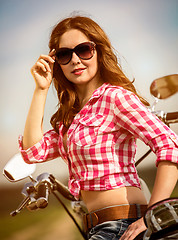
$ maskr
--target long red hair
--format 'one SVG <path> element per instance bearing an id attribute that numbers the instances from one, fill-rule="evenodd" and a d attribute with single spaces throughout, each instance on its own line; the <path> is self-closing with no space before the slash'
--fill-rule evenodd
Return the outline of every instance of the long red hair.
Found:
<path id="1" fill-rule="evenodd" d="M 87 17 L 81 16 L 73 16 L 65 19 L 58 23 L 54 28 L 51 34 L 49 45 L 50 51 L 53 49 L 58 49 L 59 44 L 61 36 L 67 31 L 74 29 L 79 30 L 86 35 L 88 39 L 96 44 L 96 49 L 98 56 L 98 66 L 100 76 L 103 82 L 109 83 L 113 85 L 121 86 L 126 89 L 131 91 L 136 94 L 145 105 L 149 105 L 147 101 L 137 94 L 136 90 L 133 84 L 125 75 L 119 66 L 117 58 L 112 48 L 110 41 L 105 33 L 98 24 L 91 19 Z M 64 75 L 59 64 L 56 61 L 54 64 L 53 77 L 53 81 L 57 94 L 59 103 L 57 112 L 52 116 L 50 123 L 57 133 L 58 131 L 59 122 L 63 122 L 66 129 L 68 129 L 75 115 L 79 112 L 80 108 L 79 100 L 74 86 Z"/>

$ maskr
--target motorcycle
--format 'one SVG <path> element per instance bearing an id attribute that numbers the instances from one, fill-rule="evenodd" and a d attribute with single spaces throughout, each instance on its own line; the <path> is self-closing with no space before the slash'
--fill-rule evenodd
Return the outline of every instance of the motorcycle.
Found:
<path id="1" fill-rule="evenodd" d="M 25 184 L 21 192 L 24 197 L 24 199 L 16 210 L 10 213 L 11 216 L 16 216 L 23 208 L 27 207 L 28 210 L 32 211 L 45 208 L 48 206 L 48 199 L 50 194 L 52 193 L 62 205 L 71 218 L 83 237 L 83 239 L 87 239 L 82 224 L 79 224 L 66 206 L 66 205 L 59 195 L 61 195 L 70 202 L 74 213 L 78 215 L 82 219 L 83 214 L 87 212 L 85 205 L 82 201 L 77 201 L 69 191 L 67 187 L 59 181 L 51 174 L 47 173 L 42 173 L 35 178 L 31 175 L 35 172 L 36 166 L 35 164 L 28 164 L 24 162 L 20 154 L 16 154 L 6 165 L 3 170 L 3 175 L 11 182 L 16 182 L 29 177 L 31 181 Z M 174 198 L 172 199 L 165 199 L 165 200 L 155 204 L 147 210 L 144 217 L 145 223 L 148 228 L 142 239 L 147 240 L 160 239 L 158 240 L 167 239 L 178 239 L 178 198 Z M 154 96 L 155 100 L 150 110 L 166 124 L 169 126 L 174 123 L 178 123 L 178 112 L 173 112 L 155 111 L 156 105 L 160 99 L 166 99 L 178 92 L 178 74 L 174 74 L 159 78 L 153 81 L 150 87 L 150 93 Z M 144 180 L 140 178 L 141 186 L 148 202 L 150 198 L 150 192 Z M 152 152 L 149 149 L 136 163 L 136 167 Z"/>

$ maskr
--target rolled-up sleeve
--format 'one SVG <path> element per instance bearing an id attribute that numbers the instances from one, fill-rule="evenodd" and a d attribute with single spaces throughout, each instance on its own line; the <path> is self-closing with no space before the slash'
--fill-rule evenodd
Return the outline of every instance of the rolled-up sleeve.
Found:
<path id="1" fill-rule="evenodd" d="M 59 136 L 54 130 L 50 130 L 44 134 L 42 139 L 34 145 L 31 147 L 25 150 L 23 150 L 23 146 L 22 141 L 23 141 L 23 137 L 24 136 L 20 135 L 18 140 L 19 142 L 19 149 L 23 158 L 25 162 L 30 164 L 33 163 L 43 162 L 51 160 L 56 158 L 59 157 L 59 151 L 58 140 Z"/>
<path id="2" fill-rule="evenodd" d="M 137 138 L 141 139 L 146 145 L 148 145 L 157 156 L 156 165 L 161 161 L 170 161 L 174 163 L 178 163 L 178 137 L 172 130 L 153 114 L 152 114 L 150 110 L 146 108 L 134 94 L 126 90 L 124 94 L 116 94 L 115 98 L 114 111 L 118 124 L 131 133 Z"/>

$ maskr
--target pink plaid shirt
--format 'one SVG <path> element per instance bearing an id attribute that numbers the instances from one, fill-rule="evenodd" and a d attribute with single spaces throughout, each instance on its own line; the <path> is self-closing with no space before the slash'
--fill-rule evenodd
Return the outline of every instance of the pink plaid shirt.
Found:
<path id="1" fill-rule="evenodd" d="M 69 171 L 69 191 L 78 199 L 80 195 L 80 190 L 103 190 L 112 189 L 125 186 L 135 186 L 140 188 L 139 180 L 135 166 L 136 138 L 140 139 L 147 145 L 148 145 L 157 156 L 157 162 L 165 160 L 178 163 L 178 138 L 176 134 L 164 124 L 147 109 L 133 93 L 118 86 L 113 86 L 106 83 L 96 89 L 88 102 L 83 108 L 75 117 L 67 133 L 67 143 L 68 151 L 66 152 L 64 148 L 62 131 L 64 126 L 61 122 L 58 135 L 53 129 L 45 133 L 42 140 L 27 150 L 22 150 L 22 136 L 19 137 L 20 149 L 25 162 L 30 163 L 42 162 L 56 158 L 61 156 L 68 165 Z"/>

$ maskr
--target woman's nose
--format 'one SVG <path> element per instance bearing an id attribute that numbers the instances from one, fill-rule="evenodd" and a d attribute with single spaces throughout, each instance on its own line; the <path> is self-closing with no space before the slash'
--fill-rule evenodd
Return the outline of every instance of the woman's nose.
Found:
<path id="1" fill-rule="evenodd" d="M 71 63 L 76 64 L 80 63 L 81 61 L 81 60 L 75 52 L 73 52 L 71 60 Z"/>

